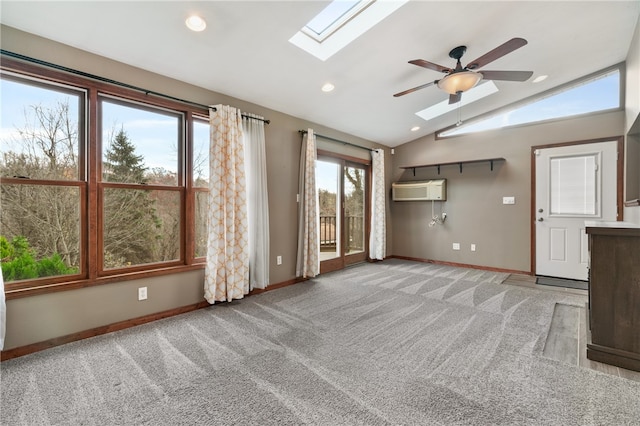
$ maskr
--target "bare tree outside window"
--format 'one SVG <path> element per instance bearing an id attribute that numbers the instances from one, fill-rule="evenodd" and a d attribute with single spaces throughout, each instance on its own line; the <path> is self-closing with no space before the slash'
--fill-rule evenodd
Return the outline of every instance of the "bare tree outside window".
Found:
<path id="1" fill-rule="evenodd" d="M 3 273 L 7 281 L 78 273 L 80 263 L 80 187 L 65 184 L 65 182 L 79 180 L 78 104 L 79 98 L 61 92 L 50 105 L 36 104 L 23 107 L 23 117 L 21 125 L 3 133 L 0 164 L 3 177 L 22 179 L 23 183 L 2 185 L 0 199 L 1 204 L 0 221 L 0 252 Z M 3 89 L 7 87 L 3 81 Z"/>
<path id="2" fill-rule="evenodd" d="M 81 273 L 83 251 L 81 236 L 81 203 L 87 192 L 80 147 L 85 141 L 80 133 L 83 96 L 2 79 L 4 108 L 22 108 L 22 113 L 7 120 L 8 112 L 4 113 L 0 144 L 0 166 L 3 179 L 0 196 L 0 258 L 5 281 L 12 281 Z M 152 152 L 157 155 L 156 162 L 169 157 L 167 168 L 160 164 L 150 168 L 144 153 L 137 152 L 147 141 L 134 142 L 125 129 L 127 122 L 116 123 L 103 145 L 102 181 L 110 185 L 101 190 L 102 214 L 103 270 L 181 259 L 181 215 L 182 195 L 178 189 L 177 160 L 180 143 L 177 114 L 169 117 L 173 125 L 173 140 Z M 23 104 L 21 93 L 28 93 L 35 102 Z M 160 125 L 165 126 L 167 114 L 158 114 Z M 154 189 L 146 189 L 147 185 L 154 185 Z M 8 129 L 7 122 L 14 125 Z M 47 101 L 38 102 L 39 97 Z"/>
<path id="3" fill-rule="evenodd" d="M 181 192 L 169 190 L 179 184 L 178 168 L 179 148 L 180 144 L 178 119 L 177 115 L 153 111 L 122 103 L 114 103 L 104 100 L 102 104 L 103 120 L 114 124 L 103 140 L 102 180 L 113 185 L 103 189 L 103 268 L 111 269 L 175 260 L 180 259 L 181 233 Z M 145 189 L 142 185 L 160 186 L 167 189 Z"/>

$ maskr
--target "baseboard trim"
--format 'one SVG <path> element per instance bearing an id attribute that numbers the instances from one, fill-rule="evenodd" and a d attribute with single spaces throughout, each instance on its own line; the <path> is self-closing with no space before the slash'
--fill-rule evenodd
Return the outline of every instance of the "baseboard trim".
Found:
<path id="1" fill-rule="evenodd" d="M 468 264 L 427 259 L 394 255 L 392 255 L 385 258 L 385 260 L 393 258 L 398 259 L 414 261 L 425 263 L 430 263 L 442 265 L 460 267 L 476 269 L 489 271 L 494 272 L 499 272 L 516 274 L 529 275 L 533 274 L 529 271 L 525 271 L 491 267 L 485 266 Z"/>
<path id="2" fill-rule="evenodd" d="M 269 291 L 274 290 L 292 285 L 302 282 L 307 281 L 307 278 L 298 277 L 290 280 L 279 283 L 273 284 L 264 289 L 254 289 L 249 292 L 249 296 L 263 293 Z"/>
<path id="3" fill-rule="evenodd" d="M 77 341 L 129 328 L 186 313 L 211 306 L 207 301 L 202 301 L 197 303 L 167 310 L 135 318 L 97 327 L 31 344 L 6 350 L 0 352 L 0 362 L 38 352 Z M 302 278 L 296 278 L 294 279 L 271 285 L 264 289 L 253 289 L 247 296 L 258 294 L 292 285 L 307 280 Z"/>

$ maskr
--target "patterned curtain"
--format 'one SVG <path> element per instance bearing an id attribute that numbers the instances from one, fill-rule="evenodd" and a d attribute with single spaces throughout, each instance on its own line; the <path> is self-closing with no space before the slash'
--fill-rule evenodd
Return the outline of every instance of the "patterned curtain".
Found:
<path id="1" fill-rule="evenodd" d="M 371 259 L 384 260 L 386 253 L 386 234 L 385 197 L 386 193 L 385 188 L 384 165 L 384 149 L 371 150 L 372 162 L 372 198 L 371 203 L 372 207 L 371 218 L 370 246 L 369 251 Z"/>
<path id="2" fill-rule="evenodd" d="M 212 304 L 218 301 L 229 301 L 242 298 L 249 292 L 249 259 L 247 205 L 244 154 L 241 112 L 233 107 L 217 105 L 216 110 L 210 109 L 210 170 L 207 250 L 205 273 L 205 299 Z"/>
<path id="3" fill-rule="evenodd" d="M 250 255 L 249 266 L 250 290 L 255 288 L 262 289 L 269 285 L 269 214 L 267 186 L 266 154 L 264 124 L 263 117 L 245 113 L 242 121 L 246 156 L 246 162 L 249 240 L 249 251 Z"/>
<path id="4" fill-rule="evenodd" d="M 319 217 L 318 194 L 316 184 L 316 139 L 312 129 L 308 129 L 307 133 L 303 136 L 301 154 L 299 184 L 298 225 L 298 247 L 296 269 L 296 276 L 305 278 L 318 276 L 320 269 L 320 262 L 319 253 L 320 249 L 319 226 Z"/>

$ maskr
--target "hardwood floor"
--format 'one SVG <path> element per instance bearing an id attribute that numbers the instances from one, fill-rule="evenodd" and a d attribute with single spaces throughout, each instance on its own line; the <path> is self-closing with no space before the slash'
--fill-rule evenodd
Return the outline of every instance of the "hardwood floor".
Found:
<path id="1" fill-rule="evenodd" d="M 604 373 L 640 382 L 640 372 L 633 371 L 590 360 L 586 357 L 587 327 L 587 311 L 586 307 L 588 292 L 583 290 L 540 285 L 536 284 L 534 276 L 516 274 L 512 274 L 502 283 L 505 284 L 535 288 L 542 291 L 566 292 L 585 296 L 585 307 L 580 307 L 565 305 L 557 305 L 555 310 L 554 315 L 543 353 L 544 356 Z"/>

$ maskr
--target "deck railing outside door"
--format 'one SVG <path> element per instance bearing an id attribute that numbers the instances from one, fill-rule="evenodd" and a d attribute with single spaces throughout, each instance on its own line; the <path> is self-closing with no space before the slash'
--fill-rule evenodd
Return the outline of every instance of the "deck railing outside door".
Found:
<path id="1" fill-rule="evenodd" d="M 345 219 L 347 230 L 348 241 L 346 242 L 347 246 L 345 252 L 347 253 L 356 252 L 360 252 L 364 250 L 364 236 L 363 217 L 359 216 L 347 216 Z M 320 217 L 320 246 L 322 252 L 330 252 L 336 250 L 337 237 L 336 232 L 337 228 L 336 217 L 324 215 Z"/>

